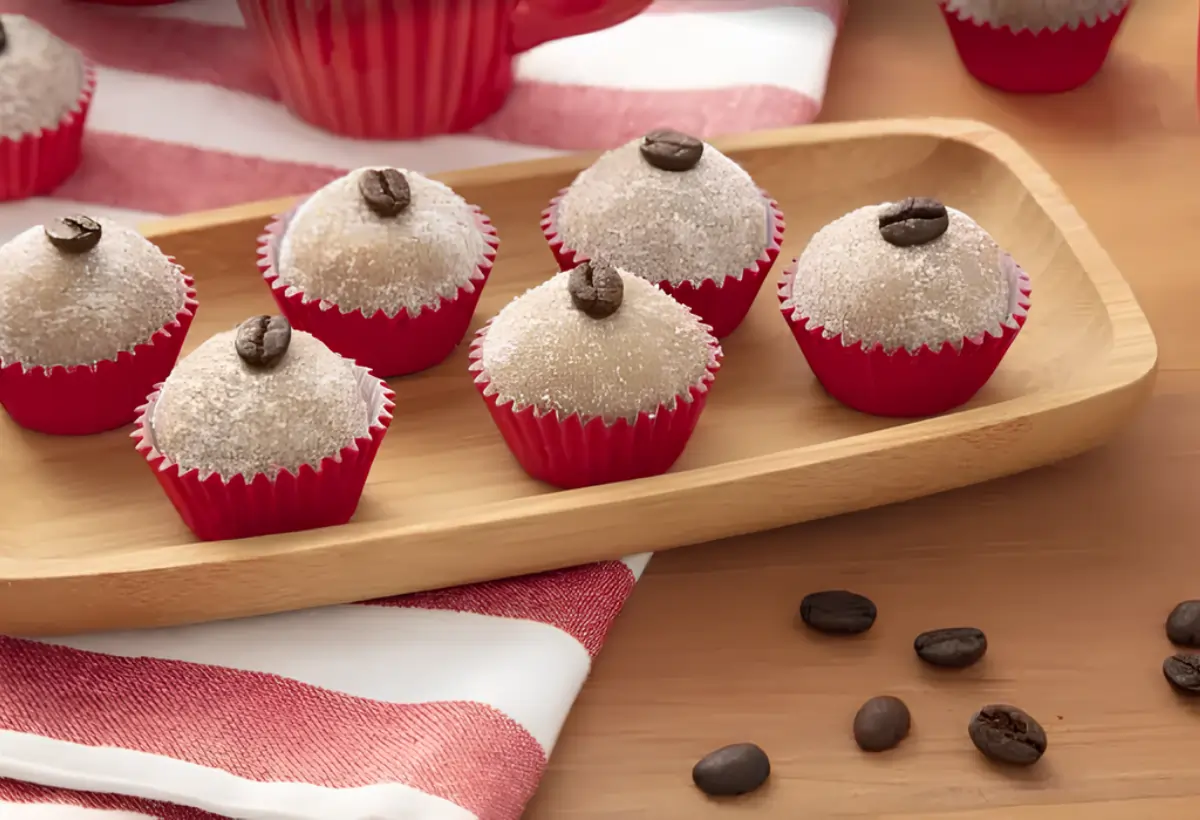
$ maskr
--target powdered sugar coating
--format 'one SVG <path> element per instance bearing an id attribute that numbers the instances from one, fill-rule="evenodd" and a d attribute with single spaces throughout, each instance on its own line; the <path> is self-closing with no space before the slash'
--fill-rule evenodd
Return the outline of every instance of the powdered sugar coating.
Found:
<path id="1" fill-rule="evenodd" d="M 303 464 L 315 465 L 369 433 L 369 408 L 359 388 L 359 373 L 353 362 L 333 352 L 308 333 L 293 329 L 288 350 L 278 365 L 270 369 L 251 368 L 237 355 L 234 343 L 236 330 L 216 334 L 179 362 L 162 387 L 150 421 L 156 449 L 183 470 L 198 469 L 201 479 L 216 473 L 227 479 L 239 474 L 249 479 L 260 472 L 274 478 L 282 470 L 296 471 Z"/>
<path id="2" fill-rule="evenodd" d="M 0 137 L 14 138 L 56 126 L 78 100 L 84 85 L 84 63 L 79 52 L 35 22 L 21 15 L 0 14 L 0 20 L 7 35 L 7 45 L 0 55 Z"/>
<path id="3" fill-rule="evenodd" d="M 1036 32 L 1045 29 L 1056 30 L 1065 26 L 1075 28 L 1081 25 L 1091 26 L 1119 12 L 1129 4 L 1129 0 L 946 0 L 947 8 L 961 17 L 997 27 L 1007 26 L 1015 31 L 1026 29 Z"/>
<path id="4" fill-rule="evenodd" d="M 148 342 L 154 333 L 173 321 L 185 302 L 187 287 L 180 268 L 135 230 L 106 219 L 99 219 L 103 236 L 94 249 L 82 254 L 67 254 L 52 246 L 42 226 L 31 227 L 0 247 L 0 364 L 19 362 L 27 366 L 91 365 Z"/>
<path id="5" fill-rule="evenodd" d="M 877 216 L 886 203 L 858 208 L 817 231 L 799 258 L 791 293 L 784 305 L 797 320 L 808 316 L 810 327 L 823 326 L 826 338 L 842 334 L 844 343 L 881 343 L 888 352 L 904 347 L 913 352 L 925 344 L 937 348 L 947 341 L 959 346 L 963 339 L 988 331 L 997 333 L 1012 316 L 1013 283 L 1001 267 L 1002 252 L 990 235 L 967 215 L 948 207 L 949 227 L 942 236 L 925 244 L 902 248 L 889 244 L 880 233 Z"/>
<path id="6" fill-rule="evenodd" d="M 364 203 L 358 189 L 359 177 L 370 168 L 360 168 L 322 188 L 307 200 L 293 216 L 282 239 L 277 268 L 280 283 L 288 286 L 288 296 L 299 290 L 305 295 L 336 305 L 345 312 L 361 310 L 368 316 L 382 309 L 391 318 L 404 309 L 413 317 L 424 307 L 437 307 L 441 297 L 453 300 L 458 290 L 480 276 L 478 268 L 489 248 L 473 208 L 446 185 L 404 169 L 413 199 L 404 213 L 391 218 L 379 217 Z"/>
<path id="7" fill-rule="evenodd" d="M 770 207 L 750 176 L 741 167 L 707 143 L 701 161 L 691 171 L 673 172 L 655 169 L 641 157 L 639 139 L 608 152 L 578 175 L 559 202 L 554 216 L 559 235 L 566 246 L 590 258 L 603 258 L 652 282 L 666 281 L 675 286 L 687 281 L 698 285 L 707 278 L 722 283 L 729 275 L 739 279 L 744 269 L 752 267 L 770 243 Z"/>
<path id="8" fill-rule="evenodd" d="M 593 319 L 574 307 L 568 289 L 569 272 L 560 273 L 506 305 L 487 328 L 481 347 L 480 367 L 490 383 L 486 393 L 515 401 L 517 410 L 532 405 L 538 412 L 557 412 L 561 418 L 578 413 L 585 421 L 598 416 L 609 422 L 622 417 L 632 421 L 642 412 L 655 412 L 661 404 L 673 409 L 677 396 L 690 398 L 689 389 L 702 383 L 720 349 L 716 340 L 694 314 L 652 284 L 623 271 L 624 295 L 619 311 L 603 319 Z"/>

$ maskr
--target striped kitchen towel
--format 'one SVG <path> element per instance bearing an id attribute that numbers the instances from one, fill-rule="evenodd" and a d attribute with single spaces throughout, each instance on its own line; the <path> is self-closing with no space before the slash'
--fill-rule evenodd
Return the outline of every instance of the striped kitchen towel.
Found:
<path id="1" fill-rule="evenodd" d="M 360 604 L 199 626 L 43 640 L 0 638 L 0 820 L 212 820 L 223 817 L 305 820 L 516 820 L 533 793 L 573 700 L 648 555 L 550 573 Z M 408 143 L 357 142 L 321 133 L 293 119 L 277 101 L 233 0 L 184 0 L 176 5 L 122 10 L 58 0 L 0 0 L 0 10 L 30 14 L 83 49 L 101 66 L 82 168 L 54 197 L 0 205 L 0 240 L 67 210 L 131 221 L 310 191 L 349 168 L 384 163 L 431 172 L 614 145 L 667 120 L 705 136 L 807 122 L 818 112 L 843 0 L 659 0 L 649 13 L 608 31 L 542 46 L 521 58 L 513 99 L 496 117 L 472 133 Z"/>

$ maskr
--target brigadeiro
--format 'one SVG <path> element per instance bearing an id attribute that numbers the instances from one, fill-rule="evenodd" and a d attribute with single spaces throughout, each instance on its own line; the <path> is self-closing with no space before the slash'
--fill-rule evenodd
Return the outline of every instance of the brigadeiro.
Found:
<path id="1" fill-rule="evenodd" d="M 553 200 L 543 215 L 542 228 L 561 270 L 570 270 L 585 259 L 596 258 L 648 280 L 687 306 L 721 338 L 733 332 L 744 320 L 781 247 L 785 226 L 782 212 L 739 165 L 706 142 L 677 131 L 661 129 L 604 154 Z"/>
<path id="2" fill-rule="evenodd" d="M 391 422 L 393 392 L 368 370 L 339 355 L 310 334 L 293 329 L 283 316 L 254 316 L 232 330 L 214 335 L 182 360 L 142 409 L 132 437 L 187 526 L 202 540 L 229 539 L 343 524 L 353 516 L 377 450 Z"/>
<path id="3" fill-rule="evenodd" d="M 939 4 L 964 67 L 979 81 L 1008 92 L 1047 93 L 1068 91 L 1090 80 L 1102 67 L 1115 37 L 1131 5 L 1131 0 L 943 0 Z"/>
<path id="4" fill-rule="evenodd" d="M 0 14 L 0 202 L 48 194 L 74 173 L 80 162 L 82 137 L 95 86 L 95 71 L 78 51 L 37 23 L 21 15 Z"/>
<path id="5" fill-rule="evenodd" d="M 982 227 L 967 215 L 936 200 L 920 197 L 859 208 L 823 227 L 784 274 L 779 291 L 783 314 L 815 376 L 833 397 L 859 411 L 884 416 L 911 417 L 941 413 L 967 402 L 989 380 L 1027 318 L 1031 288 L 1028 276 Z"/>
<path id="6" fill-rule="evenodd" d="M 533 477 L 566 489 L 654 475 L 667 471 L 683 451 L 700 417 L 722 353 L 718 341 L 691 311 L 643 279 L 595 259 L 558 274 L 512 301 L 478 333 L 472 344 L 470 369 L 496 424 L 518 462 Z"/>
<path id="7" fill-rule="evenodd" d="M 17 424 L 43 433 L 66 435 L 95 434 L 131 423 L 155 384 L 166 378 L 177 358 L 198 306 L 192 280 L 181 267 L 137 231 L 109 220 L 72 214 L 26 230 L 0 248 L 0 403 Z"/>
<path id="8" fill-rule="evenodd" d="M 387 167 L 358 168 L 317 191 L 295 210 L 275 218 L 259 241 L 260 268 L 280 309 L 295 328 L 312 333 L 339 354 L 351 358 L 384 378 L 422 371 L 444 360 L 466 336 L 476 305 L 493 267 L 498 245 L 497 233 L 485 216 L 447 186 L 415 172 Z"/>

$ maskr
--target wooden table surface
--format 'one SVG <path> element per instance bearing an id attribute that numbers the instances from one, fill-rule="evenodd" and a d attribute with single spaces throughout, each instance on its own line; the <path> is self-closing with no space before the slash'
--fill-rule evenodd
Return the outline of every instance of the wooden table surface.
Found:
<path id="1" fill-rule="evenodd" d="M 914 820 L 1196 819 L 1200 813 L 1200 708 L 1174 695 L 1163 679 L 1160 662 L 1173 651 L 1163 634 L 1163 618 L 1178 600 L 1200 597 L 1200 335 L 1194 324 L 1200 301 L 1200 134 L 1196 108 L 1197 3 L 1190 0 L 1137 0 L 1105 69 L 1089 86 L 1067 95 L 1029 98 L 1003 95 L 975 84 L 961 69 L 933 0 L 854 0 L 835 58 L 824 120 L 921 115 L 968 117 L 988 122 L 1021 140 L 1061 183 L 1136 292 L 1160 342 L 1160 367 L 1155 396 L 1135 423 L 1108 446 L 1074 460 L 968 490 L 749 537 L 679 550 L 656 557 L 614 629 L 555 751 L 543 786 L 526 817 L 536 820 L 602 818 L 878 818 Z M 1050 745 L 1038 767 L 1008 772 L 986 765 L 966 736 L 972 710 L 988 702 L 1013 702 L 1043 721 Z M 732 802 L 707 800 L 690 784 L 691 765 L 713 747 L 745 740 L 760 743 L 772 757 L 773 772 L 766 788 Z M 794 611 L 807 591 L 845 587 L 872 596 L 881 611 L 873 631 L 856 640 L 818 639 L 793 627 Z M 976 669 L 939 675 L 918 665 L 910 644 L 920 630 L 955 625 L 978 625 L 990 636 L 990 652 Z M 858 752 L 850 733 L 852 717 L 863 700 L 885 692 L 905 698 L 914 714 L 914 732 L 898 750 L 874 757 Z"/>

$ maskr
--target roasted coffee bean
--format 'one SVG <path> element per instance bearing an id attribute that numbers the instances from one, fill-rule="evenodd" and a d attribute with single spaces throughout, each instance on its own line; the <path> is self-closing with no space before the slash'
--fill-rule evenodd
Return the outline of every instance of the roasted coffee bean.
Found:
<path id="1" fill-rule="evenodd" d="M 949 224 L 949 217 L 945 206 L 934 198 L 907 198 L 883 208 L 880 212 L 878 219 L 881 234 L 886 241 L 895 246 L 904 247 L 924 244 L 933 241 L 946 232 Z"/>
<path id="2" fill-rule="evenodd" d="M 1047 747 L 1046 732 L 1036 720 L 1020 709 L 1007 705 L 997 704 L 985 706 L 971 718 L 968 729 L 969 736 L 976 747 L 983 755 L 993 761 L 1015 765 L 1031 765 L 1041 758 Z"/>
<path id="3" fill-rule="evenodd" d="M 623 281 L 619 272 L 612 266 L 600 261 L 585 261 L 572 270 L 568 278 L 568 288 L 573 305 L 591 318 L 602 319 L 611 315 L 619 309 L 623 300 Z"/>
<path id="4" fill-rule="evenodd" d="M 870 752 L 878 752 L 895 748 L 908 734 L 911 727 L 911 716 L 908 708 L 904 702 L 894 696 L 880 696 L 869 699 L 856 713 L 853 725 L 854 738 L 861 749 Z"/>
<path id="5" fill-rule="evenodd" d="M 962 668 L 972 665 L 983 657 L 987 649 L 987 640 L 985 635 L 980 629 L 963 627 L 940 629 L 924 632 L 917 636 L 914 642 L 914 649 L 921 659 L 935 666 L 954 668 Z"/>
<path id="6" fill-rule="evenodd" d="M 368 169 L 360 175 L 358 187 L 363 200 L 372 211 L 379 216 L 387 218 L 396 216 L 408 208 L 411 202 L 411 191 L 408 181 L 402 172 L 394 168 Z"/>
<path id="7" fill-rule="evenodd" d="M 65 253 L 72 254 L 82 254 L 96 247 L 102 236 L 102 227 L 96 220 L 83 215 L 74 215 L 54 219 L 44 225 L 45 235 L 54 247 Z"/>
<path id="8" fill-rule="evenodd" d="M 247 364 L 253 367 L 267 369 L 276 366 L 286 353 L 290 344 L 291 326 L 286 317 L 261 315 L 248 319 L 238 326 L 235 337 L 235 346 L 238 356 Z"/>
<path id="9" fill-rule="evenodd" d="M 651 166 L 664 171 L 681 172 L 693 169 L 701 160 L 704 149 L 704 142 L 694 137 L 672 129 L 659 129 L 646 134 L 639 149 L 643 157 Z"/>
<path id="10" fill-rule="evenodd" d="M 1173 609 L 1166 621 L 1166 632 L 1170 641 L 1176 645 L 1193 648 L 1200 647 L 1200 600 L 1189 600 L 1180 603 Z"/>
<path id="11" fill-rule="evenodd" d="M 870 629 L 876 619 L 877 611 L 875 604 L 864 596 L 845 590 L 828 590 L 809 594 L 803 598 L 800 607 L 800 616 L 804 623 L 814 629 L 829 634 L 850 635 L 862 633 Z"/>
<path id="12" fill-rule="evenodd" d="M 745 794 L 758 788 L 768 779 L 770 772 L 770 761 L 765 752 L 754 743 L 740 743 L 723 747 L 710 753 L 695 764 L 692 774 L 695 785 L 709 796 L 729 796 Z"/>
<path id="13" fill-rule="evenodd" d="M 1189 695 L 1200 695 L 1200 654 L 1188 653 L 1178 653 L 1167 658 L 1163 664 L 1163 674 L 1175 690 L 1181 693 Z"/>

